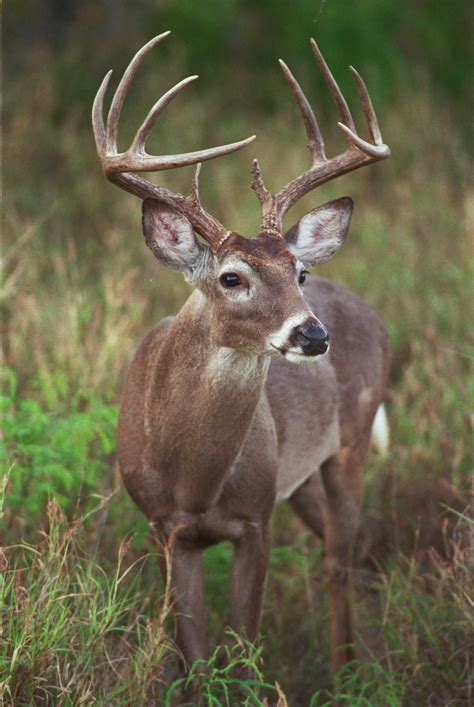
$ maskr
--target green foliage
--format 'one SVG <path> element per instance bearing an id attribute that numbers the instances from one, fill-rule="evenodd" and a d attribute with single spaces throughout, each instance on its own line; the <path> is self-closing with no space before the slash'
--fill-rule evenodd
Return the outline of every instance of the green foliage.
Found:
<path id="1" fill-rule="evenodd" d="M 12 371 L 7 369 L 4 373 L 7 384 L 0 402 L 4 435 L 0 451 L 4 468 L 9 478 L 6 508 L 8 516 L 12 517 L 21 513 L 28 528 L 36 528 L 49 498 L 55 498 L 69 515 L 83 505 L 89 494 L 104 491 L 109 485 L 100 478 L 109 475 L 109 459 L 115 448 L 116 406 L 105 403 L 92 396 L 79 402 L 69 401 L 69 410 L 53 411 L 35 399 L 18 400 L 16 380 Z"/>
<path id="2" fill-rule="evenodd" d="M 265 682 L 264 676 L 260 666 L 262 649 L 243 639 L 233 632 L 228 631 L 227 635 L 232 645 L 218 646 L 208 660 L 196 661 L 193 665 L 188 675 L 173 682 L 167 690 L 165 700 L 165 707 L 171 707 L 177 691 L 194 689 L 195 699 L 199 699 L 199 704 L 218 707 L 231 707 L 236 704 L 246 707 L 254 706 L 265 707 L 263 700 L 266 692 L 267 698 L 274 692 L 273 686 Z"/>
<path id="3" fill-rule="evenodd" d="M 380 661 L 367 662 L 363 664 L 355 661 L 341 671 L 336 680 L 336 688 L 332 691 L 332 699 L 327 699 L 325 692 L 319 691 L 312 696 L 309 707 L 330 707 L 336 698 L 338 704 L 353 707 L 398 707 L 403 704 L 406 687 L 403 678 L 399 673 L 390 671 Z"/>

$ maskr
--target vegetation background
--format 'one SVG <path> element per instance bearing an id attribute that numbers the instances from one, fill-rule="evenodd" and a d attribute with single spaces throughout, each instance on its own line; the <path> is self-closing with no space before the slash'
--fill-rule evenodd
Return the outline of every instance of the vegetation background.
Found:
<path id="1" fill-rule="evenodd" d="M 248 234 L 257 229 L 259 209 L 249 186 L 251 159 L 257 154 L 271 187 L 277 188 L 307 164 L 302 125 L 276 59 L 283 56 L 296 73 L 321 119 L 330 151 L 342 148 L 334 108 L 313 61 L 307 40 L 314 34 L 352 106 L 358 102 L 346 65 L 355 64 L 367 81 L 392 159 L 322 187 L 317 202 L 350 193 L 356 204 L 350 236 L 344 249 L 321 272 L 358 292 L 382 314 L 389 330 L 395 354 L 388 395 L 392 442 L 387 460 L 370 457 L 355 573 L 359 660 L 340 687 L 330 682 L 327 619 L 319 543 L 282 507 L 277 509 L 260 649 L 240 642 L 223 667 L 211 658 L 206 671 L 194 670 L 205 704 L 274 704 L 277 680 L 290 705 L 328 705 L 335 691 L 349 705 L 466 705 L 472 700 L 472 599 L 469 580 L 469 396 L 473 389 L 468 325 L 472 322 L 472 230 L 474 201 L 468 185 L 472 140 L 472 4 L 467 0 L 359 0 L 356 4 L 338 0 L 135 0 L 22 0 L 5 6 L 4 283 L 1 300 L 3 331 L 3 464 L 1 579 L 0 701 L 14 705 L 59 704 L 147 705 L 171 703 L 175 689 L 164 686 L 175 654 L 168 596 L 158 577 L 155 547 L 145 523 L 120 486 L 115 463 L 115 420 L 125 368 L 143 335 L 161 317 L 177 310 L 189 293 L 182 278 L 156 264 L 142 242 L 139 203 L 104 181 L 95 153 L 90 125 L 91 101 L 107 68 L 114 67 L 116 80 L 134 52 L 150 37 L 170 28 L 174 34 L 149 57 L 135 83 L 124 112 L 121 138 L 123 146 L 155 98 L 184 75 L 197 72 L 202 78 L 170 107 L 155 128 L 149 147 L 162 153 L 195 149 L 258 134 L 251 148 L 203 167 L 204 201 L 229 226 Z M 224 544 L 207 552 L 211 630 L 215 636 L 225 627 L 230 551 Z M 187 190 L 191 175 L 187 169 L 160 175 L 160 183 Z M 257 668 L 255 681 L 237 681 L 234 668 L 244 660 Z M 293 221 L 316 204 L 312 194 L 291 213 Z"/>

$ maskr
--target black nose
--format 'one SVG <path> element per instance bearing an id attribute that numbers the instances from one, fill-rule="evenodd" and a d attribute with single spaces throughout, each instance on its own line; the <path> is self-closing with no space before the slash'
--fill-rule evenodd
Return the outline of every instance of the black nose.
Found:
<path id="1" fill-rule="evenodd" d="M 311 322 L 311 323 L 302 325 L 294 329 L 290 340 L 293 345 L 299 345 L 305 355 L 312 356 L 323 354 L 329 349 L 329 338 L 328 333 L 325 328 L 318 324 Z"/>

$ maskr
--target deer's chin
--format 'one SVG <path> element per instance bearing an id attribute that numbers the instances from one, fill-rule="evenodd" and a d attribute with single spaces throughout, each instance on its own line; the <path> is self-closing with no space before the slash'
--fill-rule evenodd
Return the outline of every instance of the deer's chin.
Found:
<path id="1" fill-rule="evenodd" d="M 297 351 L 286 349 L 280 349 L 272 345 L 272 350 L 268 353 L 272 356 L 279 356 L 290 362 L 298 364 L 304 363 L 308 363 L 310 364 L 318 361 L 330 351 L 330 346 L 324 353 L 311 355 L 306 354 L 302 351 Z"/>
<path id="2" fill-rule="evenodd" d="M 312 364 L 320 360 L 325 354 L 309 355 L 292 351 L 287 351 L 284 355 L 285 359 L 290 362 L 294 363 L 299 364 L 303 363 Z"/>

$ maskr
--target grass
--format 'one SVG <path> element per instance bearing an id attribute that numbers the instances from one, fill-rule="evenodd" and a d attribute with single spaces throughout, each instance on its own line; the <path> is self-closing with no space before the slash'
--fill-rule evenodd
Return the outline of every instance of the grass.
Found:
<path id="1" fill-rule="evenodd" d="M 187 679 L 170 679 L 176 655 L 168 620 L 172 602 L 167 588 L 161 586 L 156 574 L 156 548 L 145 555 L 135 554 L 130 537 L 121 542 L 115 559 L 99 559 L 92 549 L 90 516 L 68 521 L 56 500 L 49 501 L 44 527 L 36 544 L 25 542 L 3 549 L 1 556 L 2 635 L 0 641 L 0 695 L 5 704 L 171 704 L 184 687 L 199 687 L 203 705 L 265 705 L 265 699 L 276 700 L 276 681 L 282 682 L 290 704 L 330 705 L 336 688 L 339 701 L 353 705 L 446 704 L 468 704 L 469 632 L 472 615 L 468 551 L 463 534 L 469 531 L 469 519 L 459 516 L 444 559 L 432 548 L 428 563 L 399 556 L 386 570 L 357 572 L 357 611 L 361 657 L 338 687 L 328 683 L 326 661 L 313 635 L 322 630 L 321 611 L 317 604 L 321 593 L 321 566 L 308 534 L 301 536 L 297 545 L 290 548 L 278 547 L 272 551 L 267 605 L 262 628 L 265 639 L 257 648 L 236 637 L 232 647 L 217 648 L 207 663 L 196 663 Z M 97 516 L 109 500 L 105 500 L 92 512 Z M 242 669 L 250 671 L 250 676 L 242 677 Z M 262 669 L 262 647 L 266 666 Z M 314 692 L 315 683 L 324 686 Z"/>
<path id="2" fill-rule="evenodd" d="M 123 541 L 118 550 L 118 561 L 106 571 L 84 547 L 83 524 L 81 520 L 68 524 L 56 501 L 51 501 L 47 508 L 47 526 L 37 547 L 24 543 L 10 549 L 14 564 L 7 563 L 2 586 L 4 638 L 1 647 L 1 682 L 4 700 L 13 704 L 75 704 L 97 700 L 98 704 L 139 703 L 144 698 L 143 685 L 151 698 L 162 685 L 162 679 L 155 669 L 170 650 L 164 626 L 167 608 L 166 601 L 162 603 L 156 620 L 147 617 L 146 610 L 149 599 L 138 589 L 146 556 L 124 568 L 124 559 L 127 554 L 127 543 Z"/>
<path id="3" fill-rule="evenodd" d="M 6 147 L 4 285 L 1 303 L 5 370 L 2 404 L 4 431 L 4 486 L 0 660 L 0 698 L 7 704 L 162 704 L 184 687 L 172 678 L 176 656 L 169 598 L 157 575 L 156 552 L 145 522 L 121 489 L 114 462 L 114 427 L 124 369 L 143 335 L 159 318 L 177 310 L 190 292 L 180 277 L 156 264 L 142 242 L 138 202 L 106 184 L 99 172 L 85 115 L 59 112 L 60 98 L 50 78 L 55 73 L 47 55 L 43 62 L 31 61 L 29 76 L 6 92 L 6 116 L 10 139 Z M 192 674 L 208 704 L 252 704 L 329 705 L 334 696 L 349 705 L 468 705 L 472 699 L 469 684 L 472 649 L 472 600 L 469 578 L 470 408 L 472 397 L 472 345 L 466 328 L 473 316 L 470 289 L 474 267 L 469 239 L 474 203 L 468 189 L 469 159 L 449 105 L 439 106 L 428 83 L 417 93 L 403 93 L 379 115 L 394 158 L 322 188 L 317 203 L 349 192 L 357 203 L 350 235 L 343 251 L 320 272 L 357 291 L 384 316 L 395 352 L 387 400 L 393 439 L 388 460 L 370 457 L 355 572 L 356 619 L 359 660 L 345 680 L 332 685 L 329 675 L 327 609 L 323 587 L 320 546 L 283 505 L 276 510 L 273 526 L 273 546 L 260 645 L 255 649 L 238 639 L 230 654 L 219 648 L 206 666 L 195 665 Z M 203 200 L 229 226 L 250 234 L 258 228 L 258 213 L 253 193 L 247 188 L 251 153 L 237 154 L 203 168 Z M 156 149 L 164 143 L 170 151 L 184 135 L 186 148 L 234 139 L 246 132 L 231 110 L 217 127 L 206 119 L 223 107 L 216 95 L 205 100 L 189 94 L 186 105 L 160 121 Z M 275 118 L 254 117 L 262 166 L 273 189 L 308 164 L 295 112 L 284 110 Z M 206 554 L 211 634 L 221 637 L 225 627 L 230 549 L 222 544 Z M 177 189 L 188 188 L 190 173 L 161 174 L 160 182 Z M 306 197 L 291 216 L 294 220 L 314 206 L 315 197 Z M 337 148 L 333 122 L 324 125 L 331 151 Z M 238 676 L 243 661 L 254 670 L 252 682 Z M 143 109 L 139 100 L 124 130 L 137 122 Z M 29 171 L 23 165 L 25 145 L 31 146 Z M 29 115 L 36 115 L 34 142 Z"/>

